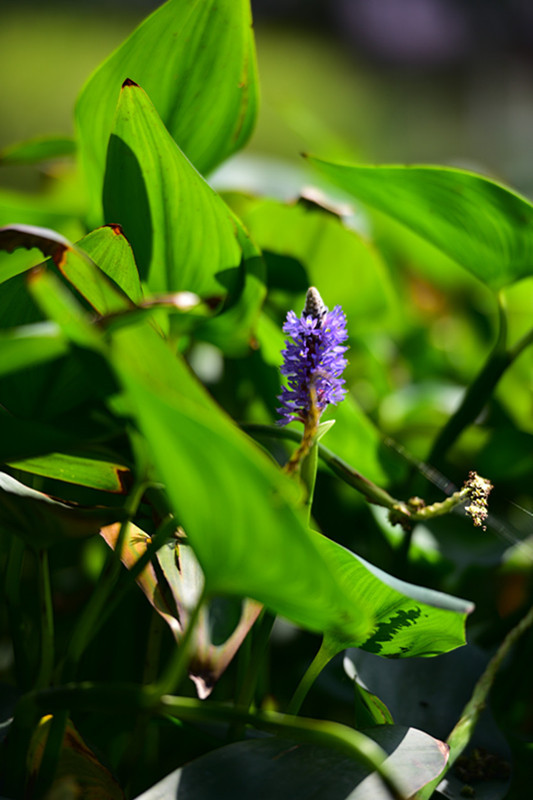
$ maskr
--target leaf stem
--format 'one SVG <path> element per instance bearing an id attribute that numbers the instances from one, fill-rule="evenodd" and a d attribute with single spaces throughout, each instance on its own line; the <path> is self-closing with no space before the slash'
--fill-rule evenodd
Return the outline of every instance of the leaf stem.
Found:
<path id="1" fill-rule="evenodd" d="M 507 350 L 507 317 L 502 294 L 498 293 L 498 331 L 495 343 L 481 370 L 467 389 L 459 406 L 440 431 L 433 444 L 428 459 L 429 463 L 438 468 L 442 463 L 444 456 L 465 429 L 478 417 L 506 369 L 510 366 L 517 354 L 522 351 L 533 338 L 533 329 L 523 340 L 518 352 L 514 352 L 517 346 L 511 350 Z"/>
<path id="2" fill-rule="evenodd" d="M 306 696 L 318 676 L 329 662 L 338 652 L 338 648 L 333 648 L 325 636 L 318 651 L 302 678 L 295 691 L 287 708 L 288 715 L 297 715 Z"/>
<path id="3" fill-rule="evenodd" d="M 43 688 L 50 684 L 54 663 L 54 622 L 48 554 L 48 550 L 41 550 L 37 553 L 38 569 L 38 583 L 40 610 L 40 664 L 35 687 L 36 689 Z"/>
<path id="4" fill-rule="evenodd" d="M 415 522 L 423 521 L 449 513 L 454 508 L 469 499 L 469 491 L 466 483 L 463 488 L 443 500 L 427 506 L 417 498 L 413 498 L 407 501 L 396 499 L 384 489 L 376 485 L 321 444 L 317 443 L 318 454 L 322 461 L 328 465 L 333 472 L 348 484 L 364 495 L 369 502 L 388 509 L 392 523 L 399 523 L 408 528 Z M 281 429 L 276 426 L 253 424 L 242 425 L 243 430 L 253 435 L 274 438 L 284 438 L 298 441 L 300 437 L 297 432 L 289 429 Z"/>
<path id="5" fill-rule="evenodd" d="M 27 658 L 26 639 L 26 627 L 21 606 L 21 576 L 26 547 L 23 541 L 18 536 L 12 535 L 10 543 L 9 555 L 7 560 L 4 587 L 12 641 L 14 650 L 15 672 L 20 690 L 30 687 L 30 672 Z"/>
<path id="6" fill-rule="evenodd" d="M 350 756 L 370 770 L 377 773 L 395 800 L 405 800 L 405 796 L 395 773 L 386 762 L 387 754 L 374 740 L 360 732 L 339 723 L 308 718 L 302 718 L 277 712 L 265 711 L 253 713 L 222 703 L 168 695 L 157 697 L 152 688 L 121 684 L 115 685 L 103 685 L 84 683 L 51 688 L 25 696 L 30 708 L 41 715 L 66 708 L 114 713 L 121 710 L 146 710 L 156 714 L 165 715 L 192 722 L 218 721 L 226 723 L 232 721 L 252 726 L 257 729 L 280 735 L 294 735 L 300 741 L 331 747 Z"/>
<path id="7" fill-rule="evenodd" d="M 527 613 L 507 635 L 477 682 L 471 697 L 464 709 L 459 720 L 454 727 L 447 740 L 450 749 L 449 758 L 445 768 L 439 776 L 420 790 L 416 796 L 417 800 L 429 800 L 434 789 L 440 782 L 469 743 L 480 716 L 485 707 L 489 693 L 503 661 L 518 640 L 533 624 L 533 605 Z"/>
<path id="8" fill-rule="evenodd" d="M 118 539 L 107 568 L 101 576 L 99 581 L 73 632 L 63 671 L 64 680 L 70 681 L 75 675 L 79 661 L 91 638 L 99 627 L 99 621 L 110 598 L 121 571 L 121 552 L 128 528 L 129 523 L 135 514 L 148 484 L 145 480 L 139 480 L 134 486 L 126 504 L 126 515 L 121 524 Z"/>

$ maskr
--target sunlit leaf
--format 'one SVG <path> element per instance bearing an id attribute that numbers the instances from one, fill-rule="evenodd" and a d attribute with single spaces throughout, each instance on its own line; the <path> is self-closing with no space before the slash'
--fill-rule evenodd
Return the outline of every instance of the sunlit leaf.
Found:
<path id="1" fill-rule="evenodd" d="M 327 178 L 358 199 L 398 220 L 434 245 L 490 287 L 496 290 L 533 273 L 533 205 L 512 190 L 492 180 L 465 170 L 430 166 L 360 166 L 334 163 L 309 156 L 309 161 Z"/>
<path id="2" fill-rule="evenodd" d="M 388 574 L 329 539 L 316 533 L 317 546 L 334 570 L 341 587 L 356 603 L 363 598 L 368 602 L 374 616 L 375 624 L 370 636 L 350 642 L 332 631 L 325 633 L 330 652 L 339 652 L 349 646 L 355 646 L 383 656 L 398 658 L 417 656 L 435 656 L 465 644 L 465 624 L 467 615 L 473 611 L 474 605 L 470 602 L 433 590 L 407 583 Z"/>
<path id="3" fill-rule="evenodd" d="M 244 145 L 250 135 L 255 119 L 257 106 L 256 66 L 249 0 L 169 0 L 146 19 L 91 77 L 80 94 L 76 108 L 76 119 L 82 157 L 97 215 L 102 190 L 107 146 L 121 85 L 128 77 L 141 85 L 152 99 L 165 126 L 187 156 L 202 173 L 207 172 Z"/>
<path id="4" fill-rule="evenodd" d="M 382 323 L 392 307 L 393 293 L 384 265 L 376 251 L 355 231 L 344 226 L 340 218 L 316 205 L 303 201 L 290 205 L 273 200 L 260 200 L 249 205 L 243 219 L 253 239 L 266 254 L 269 285 L 299 292 L 302 298 L 310 285 L 316 285 L 329 308 L 340 303 L 348 318 L 348 329 L 352 334 L 364 327 L 365 332 L 371 322 Z M 294 261 L 279 263 L 272 256 L 288 258 Z M 303 282 L 295 282 L 304 269 Z"/>
<path id="5" fill-rule="evenodd" d="M 237 231 L 230 212 L 218 196 L 199 175 L 168 133 L 149 98 L 139 86 L 128 80 L 122 88 L 109 144 L 104 191 L 104 210 L 106 222 L 120 224 L 132 246 L 142 279 L 153 292 L 175 291 L 185 289 L 201 295 L 224 294 L 237 277 L 242 254 L 236 238 Z"/>
<path id="6" fill-rule="evenodd" d="M 125 479 L 128 472 L 127 467 L 119 464 L 62 453 L 52 453 L 46 456 L 8 462 L 10 467 L 32 474 L 112 493 L 122 493 L 126 492 Z"/>

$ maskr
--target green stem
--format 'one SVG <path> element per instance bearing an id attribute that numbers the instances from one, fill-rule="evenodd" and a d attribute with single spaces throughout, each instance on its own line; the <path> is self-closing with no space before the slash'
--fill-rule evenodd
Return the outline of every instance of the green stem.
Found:
<path id="1" fill-rule="evenodd" d="M 198 723 L 216 721 L 227 723 L 234 721 L 276 734 L 294 736 L 300 741 L 331 747 L 348 755 L 366 767 L 369 771 L 376 772 L 396 800 L 405 800 L 405 796 L 394 773 L 386 762 L 387 755 L 377 743 L 360 732 L 338 723 L 307 718 L 302 718 L 276 712 L 262 712 L 250 713 L 223 703 L 201 701 L 190 698 L 165 695 L 158 698 L 150 687 L 142 687 L 130 685 L 101 685 L 86 683 L 51 688 L 26 696 L 28 706 L 41 716 L 61 709 L 70 708 L 80 711 L 114 713 L 136 709 Z"/>
<path id="2" fill-rule="evenodd" d="M 263 608 L 259 622 L 256 626 L 256 634 L 251 655 L 248 661 L 248 667 L 235 700 L 235 707 L 247 711 L 251 708 L 258 681 L 260 671 L 264 663 L 264 659 L 273 625 L 276 619 L 275 615 Z M 244 725 L 240 723 L 234 723 L 230 727 L 228 738 L 233 741 L 243 738 L 244 732 Z"/>
<path id="3" fill-rule="evenodd" d="M 77 624 L 71 639 L 63 673 L 64 680 L 69 681 L 75 676 L 79 661 L 90 640 L 100 626 L 104 610 L 110 599 L 121 571 L 121 552 L 130 521 L 135 514 L 148 484 L 142 479 L 133 488 L 126 505 L 126 518 L 122 521 L 116 545 L 111 555 L 111 560 L 99 581 Z"/>
<path id="4" fill-rule="evenodd" d="M 134 728 L 117 771 L 119 776 L 124 776 L 124 785 L 126 796 L 130 795 L 130 790 L 136 780 L 145 770 L 149 760 L 155 749 L 153 737 L 156 733 L 155 729 L 149 730 L 148 726 L 150 715 L 148 711 L 143 711 L 137 717 Z M 163 636 L 164 622 L 160 615 L 153 611 L 150 624 L 147 642 L 143 675 L 143 684 L 147 685 L 156 680 L 158 672 L 162 637 Z"/>
<path id="5" fill-rule="evenodd" d="M 341 459 L 320 443 L 317 445 L 319 458 L 339 477 L 366 497 L 371 503 L 391 509 L 400 503 L 385 490 L 375 484 Z M 254 436 L 289 440 L 301 442 L 301 435 L 296 431 L 271 425 L 249 423 L 241 426 L 244 431 Z"/>
<path id="6" fill-rule="evenodd" d="M 243 710 L 247 710 L 251 707 L 258 680 L 259 675 L 264 659 L 273 625 L 276 619 L 275 615 L 268 611 L 263 609 L 260 620 L 256 627 L 256 635 L 254 639 L 252 652 L 248 669 L 236 698 L 235 705 Z"/>
<path id="7" fill-rule="evenodd" d="M 48 550 L 42 550 L 37 553 L 38 565 L 38 582 L 40 609 L 40 665 L 35 688 L 43 688 L 50 683 L 54 664 L 54 623 L 48 554 Z"/>
<path id="8" fill-rule="evenodd" d="M 26 644 L 27 638 L 27 629 L 22 611 L 21 596 L 21 575 L 26 548 L 24 543 L 19 537 L 12 535 L 10 543 L 10 548 L 6 568 L 4 587 L 12 642 L 14 650 L 15 672 L 19 688 L 24 689 L 28 688 L 31 683 Z"/>
<path id="9" fill-rule="evenodd" d="M 450 769 L 468 744 L 471 738 L 480 716 L 485 707 L 488 695 L 503 661 L 518 640 L 533 624 L 533 606 L 514 628 L 508 633 L 476 684 L 471 697 L 464 709 L 459 720 L 448 737 L 447 742 L 450 748 L 449 758 L 445 768 L 439 777 L 423 788 L 416 796 L 417 800 L 429 800 L 434 789 Z"/>
<path id="10" fill-rule="evenodd" d="M 496 341 L 484 365 L 474 380 L 467 389 L 460 405 L 440 431 L 433 445 L 428 458 L 429 463 L 438 468 L 441 464 L 444 456 L 461 434 L 480 414 L 503 374 L 512 362 L 515 356 L 512 351 L 507 350 L 507 319 L 502 297 L 500 293 L 498 300 L 499 327 Z M 532 330 L 528 336 L 533 336 Z"/>
<path id="11" fill-rule="evenodd" d="M 179 644 L 175 646 L 174 652 L 166 669 L 159 680 L 148 687 L 153 696 L 159 698 L 173 691 L 181 682 L 185 676 L 187 670 L 190 644 L 197 620 L 207 595 L 205 584 L 203 589 L 189 618 L 188 623 L 181 640 Z"/>
<path id="12" fill-rule="evenodd" d="M 325 636 L 316 655 L 301 680 L 287 708 L 288 715 L 297 715 L 306 696 L 318 676 L 338 651 L 338 648 L 333 647 Z"/>
<path id="13" fill-rule="evenodd" d="M 39 719 L 42 715 L 36 702 L 36 692 L 29 692 L 21 697 L 16 705 L 13 719 L 2 755 L 1 784 L 0 788 L 3 796 L 20 800 L 25 796 L 25 788 L 27 777 L 27 759 L 31 738 Z"/>
<path id="14" fill-rule="evenodd" d="M 410 501 L 404 501 L 394 498 L 385 490 L 375 484 L 322 445 L 317 443 L 318 454 L 322 461 L 328 465 L 333 472 L 348 484 L 364 495 L 369 502 L 388 509 L 393 522 L 411 526 L 413 522 L 424 521 L 448 513 L 455 507 L 468 499 L 468 494 L 464 487 L 460 490 L 444 500 L 427 506 L 423 505 L 418 506 Z M 274 426 L 254 424 L 246 424 L 241 427 L 250 434 L 274 438 L 283 438 L 299 441 L 300 437 L 297 432 L 287 429 L 281 429 Z"/>
<path id="15" fill-rule="evenodd" d="M 335 748 L 358 761 L 370 771 L 377 773 L 395 800 L 404 800 L 405 796 L 394 773 L 386 763 L 387 755 L 377 743 L 360 732 L 338 723 L 294 716 L 275 712 L 265 712 L 247 713 L 237 708 L 215 703 L 204 704 L 191 699 L 166 696 L 161 699 L 159 711 L 184 720 L 195 722 L 213 720 L 227 722 L 229 718 L 252 726 L 257 729 L 285 736 L 293 735 L 299 741 Z"/>

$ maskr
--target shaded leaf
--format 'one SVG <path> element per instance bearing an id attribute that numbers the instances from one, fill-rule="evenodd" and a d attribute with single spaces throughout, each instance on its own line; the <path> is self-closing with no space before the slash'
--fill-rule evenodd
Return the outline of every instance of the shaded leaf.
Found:
<path id="1" fill-rule="evenodd" d="M 137 800 L 186 800 L 221 800 L 237 798 L 241 800 L 257 800 L 275 797 L 279 800 L 312 800 L 319 797 L 323 800 L 390 800 L 391 795 L 376 774 L 371 774 L 354 760 L 324 747 L 281 738 L 267 737 L 240 742 L 220 748 L 176 771 L 138 797 Z M 387 761 L 404 790 L 405 797 L 409 797 L 441 771 L 447 761 L 446 745 L 416 729 L 397 726 L 382 726 L 363 731 L 389 754 Z"/>
<path id="2" fill-rule="evenodd" d="M 136 582 L 143 592 L 156 612 L 162 617 L 169 626 L 176 640 L 179 641 L 182 631 L 180 623 L 159 587 L 157 575 L 153 566 L 150 561 L 136 578 Z M 131 569 L 141 557 L 145 554 L 151 539 L 144 531 L 133 524 L 129 522 L 121 552 L 121 561 L 127 569 Z M 102 528 L 101 535 L 109 546 L 114 550 L 120 531 L 120 524 L 114 524 Z"/>
<path id="3" fill-rule="evenodd" d="M 249 0 L 169 0 L 148 17 L 91 77 L 81 92 L 76 108 L 76 118 L 82 158 L 97 216 L 102 190 L 106 151 L 120 88 L 125 79 L 130 78 L 145 88 L 170 134 L 201 173 L 207 172 L 245 144 L 252 130 L 257 110 L 257 95 L 255 55 Z"/>
<path id="4" fill-rule="evenodd" d="M 195 685 L 200 698 L 206 698 L 235 655 L 247 634 L 255 622 L 262 608 L 259 603 L 249 600 L 245 600 L 238 604 L 237 624 L 230 630 L 222 643 L 215 643 L 214 632 L 211 620 L 213 601 L 201 609 L 193 634 L 190 650 L 189 674 Z M 182 626 L 186 628 L 191 614 L 198 602 L 204 585 L 203 573 L 191 547 L 184 543 L 171 542 L 160 549 L 157 556 L 172 593 Z"/>
<path id="5" fill-rule="evenodd" d="M 55 325 L 44 322 L 0 332 L 0 348 L 1 352 L 0 369 L 0 376 L 8 374 L 33 365 L 55 359 L 67 353 L 69 348 L 64 336 Z"/>
<path id="6" fill-rule="evenodd" d="M 86 508 L 58 501 L 47 495 L 30 488 L 7 474 L 0 472 L 0 529 L 6 534 L 19 536 L 28 544 L 36 549 L 43 549 L 66 538 L 82 538 L 97 534 L 101 527 L 113 521 L 124 518 L 125 512 L 120 508 L 106 508 L 102 507 Z"/>
<path id="7" fill-rule="evenodd" d="M 330 180 L 362 201 L 401 222 L 434 245 L 493 289 L 497 290 L 533 273 L 533 237 L 531 233 L 533 222 L 533 205 L 512 190 L 492 180 L 465 170 L 430 166 L 358 166 L 329 162 L 309 156 L 309 162 Z"/>
<path id="8" fill-rule="evenodd" d="M 79 800 L 100 800 L 104 797 L 108 800 L 123 800 L 124 794 L 108 769 L 102 765 L 92 750 L 88 747 L 71 721 L 68 720 L 64 736 L 55 777 L 47 796 L 52 797 L 79 798 Z M 52 716 L 42 717 L 32 738 L 28 755 L 29 786 L 27 790 L 30 794 L 39 770 L 51 725 Z"/>
<path id="9" fill-rule="evenodd" d="M 399 724 L 415 726 L 438 738 L 446 739 L 455 725 L 472 693 L 474 686 L 488 663 L 488 656 L 475 646 L 469 645 L 435 659 L 417 659 L 406 661 L 389 661 L 359 650 L 348 650 L 345 659 L 345 668 L 350 675 L 354 666 L 361 681 L 384 701 Z M 509 764 L 511 757 L 510 748 L 495 722 L 490 709 L 486 708 L 474 732 L 468 750 L 469 754 L 477 748 L 491 754 L 499 761 Z M 509 788 L 509 779 L 500 778 L 475 782 L 476 798 L 483 800 L 497 800 L 506 796 Z M 445 795 L 455 800 L 460 800 L 464 782 L 450 771 L 446 777 Z"/>

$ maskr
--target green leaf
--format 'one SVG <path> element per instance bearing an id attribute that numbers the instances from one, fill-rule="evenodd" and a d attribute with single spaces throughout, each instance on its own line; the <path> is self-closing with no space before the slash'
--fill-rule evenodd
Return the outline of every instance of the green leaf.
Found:
<path id="1" fill-rule="evenodd" d="M 121 85 L 128 77 L 141 85 L 152 99 L 165 126 L 187 156 L 201 173 L 208 172 L 243 146 L 251 134 L 257 110 L 257 82 L 254 44 L 249 0 L 169 0 L 146 19 L 91 77 L 81 92 L 76 108 L 76 120 L 82 158 L 97 216 L 101 195 L 107 147 Z"/>
<path id="2" fill-rule="evenodd" d="M 355 554 L 319 534 L 315 534 L 316 545 L 340 582 L 340 588 L 357 603 L 365 598 L 374 615 L 375 626 L 370 636 L 350 642 L 331 632 L 326 633 L 325 640 L 331 653 L 339 652 L 349 646 L 359 647 L 370 652 L 389 657 L 399 658 L 417 656 L 432 656 L 447 652 L 465 643 L 464 627 L 467 615 L 473 611 L 474 605 L 467 601 L 429 589 L 404 582 L 386 573 Z"/>
<path id="3" fill-rule="evenodd" d="M 59 136 L 42 136 L 36 138 L 24 141 L 7 147 L 0 151 L 0 164 L 29 164 L 38 163 L 42 161 L 75 155 L 76 149 L 76 143 L 71 137 Z"/>
<path id="4" fill-rule="evenodd" d="M 9 462 L 10 467 L 33 474 L 65 482 L 88 487 L 112 493 L 125 493 L 124 479 L 128 469 L 123 465 L 61 453 L 52 453 L 48 455 Z"/>
<path id="5" fill-rule="evenodd" d="M 358 638 L 364 637 L 371 627 L 366 600 L 356 604 L 338 589 L 338 580 L 320 554 L 307 531 L 303 514 L 295 508 L 299 488 L 261 453 L 216 406 L 180 359 L 175 358 L 156 332 L 142 325 L 116 331 L 111 341 L 111 361 L 123 385 L 135 417 L 150 446 L 155 463 L 166 487 L 178 519 L 185 529 L 204 572 L 209 593 L 254 598 L 301 625 L 316 630 L 343 630 Z"/>
<path id="6" fill-rule="evenodd" d="M 0 376 L 31 366 L 55 359 L 68 352 L 69 348 L 67 341 L 55 325 L 44 322 L 0 332 Z"/>
<path id="7" fill-rule="evenodd" d="M 107 225 L 93 231 L 81 239 L 77 244 L 106 275 L 135 303 L 138 303 L 144 298 L 138 272 L 132 249 L 121 228 L 117 225 Z M 75 284 L 76 288 L 89 299 L 88 295 L 79 284 Z M 103 309 L 99 308 L 100 313 L 105 313 Z M 92 276 L 88 276 L 87 284 L 89 280 Z M 100 279 L 99 283 L 104 284 Z"/>
<path id="8" fill-rule="evenodd" d="M 281 288 L 299 291 L 303 297 L 310 285 L 316 285 L 329 308 L 341 304 L 348 317 L 350 334 L 362 328 L 367 331 L 370 324 L 381 324 L 393 307 L 393 292 L 385 267 L 378 254 L 357 232 L 346 227 L 338 216 L 304 200 L 292 205 L 284 204 L 267 198 L 250 203 L 243 217 L 243 221 L 257 245 L 264 251 L 268 266 L 268 282 Z M 302 268 L 306 269 L 302 284 L 294 282 Z M 282 256 L 290 262 L 278 263 Z"/>
<path id="9" fill-rule="evenodd" d="M 386 655 L 436 654 L 464 643 L 464 618 L 472 605 L 441 594 L 414 587 L 386 575 L 322 535 L 307 530 L 302 510 L 296 510 L 298 486 L 276 468 L 225 416 L 186 367 L 149 324 L 138 324 L 118 329 L 110 335 L 109 359 L 124 389 L 128 405 L 148 443 L 154 463 L 166 487 L 178 521 L 183 524 L 203 570 L 209 594 L 251 597 L 309 629 L 325 632 L 333 649 L 357 644 Z M 78 318 L 75 325 L 65 311 L 64 288 L 49 280 L 42 284 L 40 294 L 46 291 L 48 307 L 69 336 L 80 337 Z M 42 282 L 46 272 L 33 279 Z"/>
<path id="10" fill-rule="evenodd" d="M 410 228 L 469 271 L 492 289 L 497 290 L 533 273 L 533 205 L 516 193 L 495 181 L 464 170 L 430 166 L 358 166 L 329 162 L 309 156 L 309 162 L 331 181 L 363 202 L 387 214 Z"/>
<path id="11" fill-rule="evenodd" d="M 242 251 L 237 239 L 237 228 L 231 213 L 224 203 L 195 170 L 168 133 L 149 98 L 140 87 L 127 81 L 121 92 L 109 147 L 104 192 L 104 206 L 106 221 L 120 224 L 133 249 L 142 280 L 152 292 L 188 290 L 204 296 L 226 294 L 238 281 Z"/>
<path id="12" fill-rule="evenodd" d="M 390 800 L 391 795 L 377 775 L 350 758 L 326 747 L 278 737 L 268 737 L 240 742 L 225 746 L 199 758 L 171 774 L 138 797 L 137 800 L 174 800 L 179 792 L 180 800 L 221 800 L 237 798 L 241 800 L 256 800 L 259 786 L 263 797 L 275 797 L 279 800 L 312 800 L 318 797 L 322 800 Z M 410 797 L 443 769 L 446 762 L 446 745 L 417 729 L 387 725 L 363 731 L 388 753 L 387 761 L 401 786 L 405 797 Z"/>

